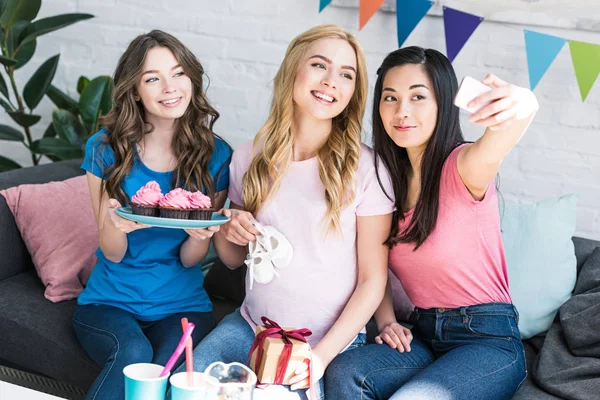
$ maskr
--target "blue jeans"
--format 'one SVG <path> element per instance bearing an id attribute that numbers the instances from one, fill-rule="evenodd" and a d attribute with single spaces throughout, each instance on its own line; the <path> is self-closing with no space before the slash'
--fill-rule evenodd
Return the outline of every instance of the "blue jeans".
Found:
<path id="1" fill-rule="evenodd" d="M 182 334 L 181 318 L 185 317 L 196 326 L 191 337 L 195 345 L 215 327 L 215 320 L 212 313 L 189 312 L 175 314 L 159 321 L 150 322 L 137 320 L 132 314 L 119 308 L 102 305 L 77 306 L 73 320 L 75 332 L 81 344 L 91 358 L 103 368 L 101 372 L 88 391 L 86 400 L 99 400 L 103 399 L 112 400 L 124 399 L 124 379 L 122 371 L 125 366 L 135 363 L 155 363 L 161 365 L 165 365 L 177 346 Z M 185 359 L 183 354 L 178 361 L 178 365 Z"/>
<path id="2" fill-rule="evenodd" d="M 327 398 L 348 400 L 359 399 L 421 399 L 454 400 L 463 399 L 478 400 L 510 399 L 526 377 L 526 365 L 524 351 L 518 327 L 518 313 L 512 304 L 492 303 L 452 309 L 415 309 L 412 316 L 414 327 L 410 352 L 401 353 L 385 344 L 370 344 L 359 349 L 339 355 L 330 365 L 325 374 L 325 387 Z"/>
<path id="3" fill-rule="evenodd" d="M 246 365 L 248 356 L 255 334 L 251 327 L 241 315 L 239 309 L 224 318 L 219 324 L 194 350 L 194 371 L 203 371 L 211 364 L 217 361 L 221 361 L 225 363 L 238 362 Z M 355 349 L 366 344 L 366 335 L 360 333 L 357 338 L 346 350 Z M 319 399 L 323 399 L 323 379 L 316 383 L 315 388 Z M 295 391 L 300 399 L 306 398 L 306 389 L 300 389 Z M 183 364 L 176 372 L 186 371 Z"/>

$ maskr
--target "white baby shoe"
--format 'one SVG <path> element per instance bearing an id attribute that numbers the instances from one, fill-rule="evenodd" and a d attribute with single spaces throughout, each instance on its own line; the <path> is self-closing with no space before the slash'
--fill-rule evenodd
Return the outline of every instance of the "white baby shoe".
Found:
<path id="1" fill-rule="evenodd" d="M 256 221 L 251 222 L 259 232 L 256 242 L 249 242 L 249 254 L 244 262 L 248 267 L 249 282 L 248 284 L 249 290 L 252 290 L 254 281 L 263 284 L 269 283 L 275 276 L 279 276 L 274 267 L 282 268 L 290 265 L 293 257 L 293 250 L 291 244 L 281 233 L 271 226 L 264 226 Z"/>
<path id="2" fill-rule="evenodd" d="M 249 253 L 244 263 L 248 266 L 249 282 L 249 289 L 252 290 L 254 281 L 263 284 L 270 282 L 277 274 L 271 261 L 269 256 L 258 240 L 254 242 L 249 242 Z"/>
<path id="3" fill-rule="evenodd" d="M 273 264 L 279 268 L 285 268 L 291 264 L 293 257 L 293 249 L 289 241 L 278 230 L 271 226 L 264 226 L 255 221 L 251 222 L 262 235 L 257 236 L 257 240 L 265 250 Z"/>

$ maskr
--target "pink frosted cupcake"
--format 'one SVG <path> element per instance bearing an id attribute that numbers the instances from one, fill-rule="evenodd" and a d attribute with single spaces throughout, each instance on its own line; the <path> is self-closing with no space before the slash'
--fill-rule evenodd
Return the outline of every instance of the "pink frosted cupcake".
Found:
<path id="1" fill-rule="evenodd" d="M 189 219 L 196 220 L 212 220 L 212 214 L 215 210 L 212 208 L 212 203 L 210 197 L 206 196 L 200 191 L 195 191 L 197 192 L 190 193 L 188 197 L 191 205 L 191 209 Z"/>
<path id="2" fill-rule="evenodd" d="M 136 194 L 131 198 L 132 213 L 134 214 L 146 216 L 153 216 L 155 217 L 159 215 L 159 203 L 163 196 L 159 184 L 155 181 L 150 181 L 136 192 Z"/>
<path id="3" fill-rule="evenodd" d="M 188 219 L 190 211 L 191 205 L 188 199 L 189 192 L 186 191 L 180 188 L 176 188 L 165 194 L 159 203 L 159 209 L 160 217 L 176 219 Z"/>

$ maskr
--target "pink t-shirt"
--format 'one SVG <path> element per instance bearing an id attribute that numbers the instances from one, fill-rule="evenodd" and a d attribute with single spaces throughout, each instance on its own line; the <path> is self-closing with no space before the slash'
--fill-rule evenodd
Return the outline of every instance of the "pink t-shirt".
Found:
<path id="1" fill-rule="evenodd" d="M 508 283 L 507 269 L 500 227 L 500 221 L 495 183 L 491 182 L 483 200 L 479 201 L 474 200 L 460 177 L 457 166 L 458 153 L 462 146 L 453 151 L 444 163 L 441 176 L 439 199 L 439 209 L 436 227 L 428 238 L 417 251 L 413 251 L 414 244 L 399 243 L 391 249 L 389 263 L 391 269 L 400 280 L 410 299 L 415 306 L 426 309 L 431 308 L 451 308 L 495 302 L 512 303 Z M 405 220 L 399 223 L 400 232 L 404 230 L 411 220 L 414 209 L 407 211 Z"/>
<path id="2" fill-rule="evenodd" d="M 254 330 L 261 321 L 261 317 L 266 316 L 283 326 L 309 329 L 314 333 L 307 339 L 312 347 L 319 342 L 337 320 L 355 289 L 357 278 L 357 253 L 356 238 L 357 216 L 372 216 L 392 213 L 394 205 L 381 190 L 375 172 L 373 151 L 363 144 L 356 177 L 357 181 L 356 197 L 352 204 L 343 209 L 340 216 L 343 236 L 332 234 L 325 237 L 322 221 L 326 211 L 325 188 L 320 179 L 317 158 L 292 163 L 283 177 L 278 192 L 263 205 L 255 217 L 260 224 L 273 226 L 287 238 L 293 247 L 293 260 L 290 266 L 276 269 L 280 276 L 265 284 L 255 283 L 252 290 L 246 290 L 246 296 L 241 308 L 241 314 Z M 234 153 L 230 167 L 229 197 L 234 204 L 243 205 L 241 193 L 242 179 L 249 166 L 252 156 L 252 142 L 247 142 L 239 147 Z M 393 195 L 387 170 L 382 167 L 379 172 L 388 194 Z"/>

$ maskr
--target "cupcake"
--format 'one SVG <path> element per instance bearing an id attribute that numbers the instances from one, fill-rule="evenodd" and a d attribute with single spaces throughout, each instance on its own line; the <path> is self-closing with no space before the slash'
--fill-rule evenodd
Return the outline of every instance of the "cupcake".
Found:
<path id="1" fill-rule="evenodd" d="M 196 220 L 211 220 L 214 209 L 210 207 L 212 207 L 211 199 L 200 191 L 197 191 L 189 194 L 188 198 L 191 205 L 191 209 L 189 219 Z"/>
<path id="2" fill-rule="evenodd" d="M 132 197 L 131 201 L 132 213 L 134 214 L 146 216 L 151 216 L 155 217 L 159 215 L 159 203 L 163 196 L 159 184 L 155 181 L 150 181 L 136 192 L 136 194 Z"/>
<path id="3" fill-rule="evenodd" d="M 190 203 L 188 199 L 189 192 L 186 191 L 180 188 L 176 188 L 165 194 L 159 203 L 159 214 L 161 218 L 184 219 L 188 219 L 190 211 Z"/>

